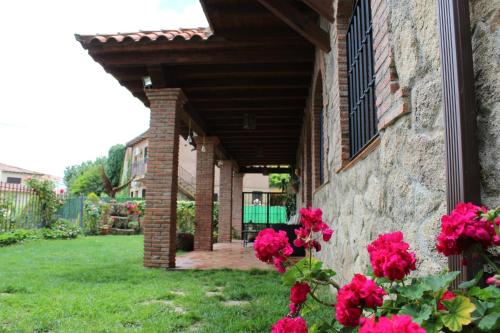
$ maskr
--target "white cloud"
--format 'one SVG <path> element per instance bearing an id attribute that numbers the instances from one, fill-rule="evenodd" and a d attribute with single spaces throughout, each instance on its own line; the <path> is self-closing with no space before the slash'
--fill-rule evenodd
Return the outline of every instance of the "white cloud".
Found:
<path id="1" fill-rule="evenodd" d="M 149 127 L 149 111 L 99 65 L 93 61 L 74 38 L 74 33 L 86 34 L 122 32 L 153 29 L 207 26 L 206 19 L 197 1 L 121 0 L 90 0 L 79 2 L 67 0 L 52 0 L 44 1 L 33 0 L 29 1 L 5 1 L 0 4 L 0 28 L 3 33 L 0 62 L 0 162 L 61 176 L 66 166 L 106 154 L 110 145 L 126 142 Z"/>

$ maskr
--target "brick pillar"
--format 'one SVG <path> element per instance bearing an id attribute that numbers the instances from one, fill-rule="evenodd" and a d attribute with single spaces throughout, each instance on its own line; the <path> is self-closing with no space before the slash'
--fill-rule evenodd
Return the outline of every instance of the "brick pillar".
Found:
<path id="1" fill-rule="evenodd" d="M 220 168 L 220 178 L 219 201 L 219 210 L 218 233 L 218 242 L 223 243 L 230 243 L 232 239 L 232 203 L 233 197 L 232 193 L 233 189 L 233 165 L 231 160 L 224 160 Z"/>
<path id="2" fill-rule="evenodd" d="M 236 233 L 241 239 L 242 235 L 242 207 L 243 193 L 242 195 L 243 189 L 243 179 L 244 173 L 235 173 L 233 176 L 233 188 L 232 193 L 233 197 L 232 204 L 232 225 Z"/>
<path id="3" fill-rule="evenodd" d="M 218 143 L 217 137 L 197 137 L 197 159 L 196 182 L 195 205 L 195 227 L 194 250 L 201 251 L 212 251 L 212 233 L 213 229 L 212 225 L 213 221 L 212 210 L 213 212 L 214 175 L 215 147 Z M 202 152 L 202 145 L 205 146 L 205 152 Z"/>
<path id="4" fill-rule="evenodd" d="M 143 225 L 144 229 L 144 267 L 175 267 L 176 237 L 176 221 L 179 139 L 179 113 L 186 100 L 181 89 L 170 89 L 149 89 L 145 90 L 150 102 L 150 126 L 148 138 L 148 168 L 145 180 L 147 192 L 145 217 Z"/>

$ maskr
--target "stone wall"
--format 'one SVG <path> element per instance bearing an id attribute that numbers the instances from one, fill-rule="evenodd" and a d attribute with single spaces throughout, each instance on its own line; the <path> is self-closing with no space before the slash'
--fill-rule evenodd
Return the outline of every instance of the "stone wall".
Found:
<path id="1" fill-rule="evenodd" d="M 480 162 L 481 168 L 482 200 L 485 205 L 492 207 L 500 204 L 500 94 L 500 15 L 500 0 L 495 0 L 469 0 L 471 15 L 472 43 L 476 83 L 475 85 L 478 110 L 478 119 L 477 117 Z"/>
<path id="2" fill-rule="evenodd" d="M 324 96 L 327 100 L 326 110 L 329 182 L 317 190 L 313 199 L 313 205 L 323 209 L 325 216 L 335 233 L 330 243 L 317 255 L 339 273 L 340 280 L 350 279 L 355 272 L 365 272 L 369 261 L 365 246 L 379 234 L 399 230 L 403 231 L 406 239 L 417 254 L 419 269 L 427 272 L 440 270 L 447 265 L 445 258 L 438 256 L 435 250 L 435 240 L 441 215 L 446 212 L 445 197 L 445 173 L 444 144 L 439 63 L 439 39 L 437 23 L 437 8 L 434 0 L 412 0 L 408 1 L 382 0 L 374 3 L 386 2 L 383 15 L 388 17 L 385 21 L 390 50 L 391 70 L 408 93 L 407 104 L 408 112 L 391 121 L 380 132 L 380 143 L 363 159 L 346 168 L 342 161 L 341 122 L 343 110 L 336 101 L 339 97 L 338 72 L 345 64 L 338 65 L 335 55 L 341 51 L 343 40 L 336 44 L 337 28 L 334 23 L 330 27 L 332 51 L 324 57 L 324 64 L 315 64 L 318 68 L 324 65 L 325 71 L 324 84 Z M 336 0 L 334 4 L 335 10 L 338 5 Z"/>

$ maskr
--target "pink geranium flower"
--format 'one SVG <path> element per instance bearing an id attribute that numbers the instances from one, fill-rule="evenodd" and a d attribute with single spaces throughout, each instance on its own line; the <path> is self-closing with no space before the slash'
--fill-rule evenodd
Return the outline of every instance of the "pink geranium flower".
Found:
<path id="1" fill-rule="evenodd" d="M 380 317 L 377 323 L 374 318 L 370 319 L 362 319 L 361 329 L 360 327 L 359 333 L 427 333 L 424 329 L 417 324 L 413 322 L 411 317 L 407 315 L 394 315 L 390 318 L 386 317 Z"/>
<path id="2" fill-rule="evenodd" d="M 367 247 L 370 257 L 370 261 L 374 271 L 375 276 L 380 277 L 384 277 L 392 281 L 403 279 L 405 275 L 416 269 L 416 259 L 414 253 L 408 251 L 409 247 L 409 244 L 403 241 L 403 232 L 395 232 L 381 235 Z"/>
<path id="3" fill-rule="evenodd" d="M 372 280 L 361 274 L 356 274 L 349 284 L 342 287 L 339 291 L 337 296 L 336 311 L 336 318 L 343 326 L 353 327 L 358 325 L 363 308 L 371 308 L 375 309 L 383 304 L 383 296 L 387 293 Z"/>
<path id="4" fill-rule="evenodd" d="M 300 211 L 301 217 L 300 222 L 302 227 L 294 231 L 297 237 L 294 241 L 294 245 L 297 247 L 303 247 L 307 249 L 311 249 L 314 248 L 318 253 L 321 249 L 321 245 L 314 237 L 314 233 L 321 233 L 323 241 L 329 241 L 334 233 L 322 219 L 322 213 L 321 209 L 317 208 L 302 208 Z"/>
<path id="5" fill-rule="evenodd" d="M 451 300 L 455 298 L 456 296 L 457 295 L 450 291 L 446 291 L 441 297 L 438 303 L 437 304 L 437 309 L 440 311 L 445 311 L 446 309 L 445 305 L 441 302 L 444 301 Z"/>
<path id="6" fill-rule="evenodd" d="M 441 231 L 437 238 L 437 248 L 438 252 L 442 253 L 446 256 L 461 254 L 467 247 L 475 243 L 481 244 L 483 248 L 487 248 L 494 244 L 499 243 L 493 224 L 480 216 L 480 215 L 488 210 L 470 203 L 459 203 L 456 207 L 449 215 L 444 215 L 441 219 Z"/>
<path id="7" fill-rule="evenodd" d="M 295 283 L 290 292 L 290 301 L 295 304 L 301 304 L 305 302 L 307 298 L 308 293 L 311 291 L 310 286 L 306 283 Z"/>
<path id="8" fill-rule="evenodd" d="M 260 260 L 267 263 L 273 263 L 279 272 L 283 273 L 285 271 L 285 267 L 284 263 L 293 252 L 292 248 L 288 241 L 288 238 L 285 231 L 276 231 L 270 227 L 259 232 L 254 242 L 254 249 L 256 257 Z"/>
<path id="9" fill-rule="evenodd" d="M 299 317 L 294 318 L 284 317 L 277 322 L 273 325 L 271 333 L 307 333 L 308 331 L 306 322 L 303 318 Z"/>

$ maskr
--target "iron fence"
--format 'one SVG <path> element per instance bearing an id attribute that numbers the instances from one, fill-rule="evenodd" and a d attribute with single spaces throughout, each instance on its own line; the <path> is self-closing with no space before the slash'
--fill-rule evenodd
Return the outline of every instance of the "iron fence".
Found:
<path id="1" fill-rule="evenodd" d="M 41 226 L 42 222 L 41 206 L 41 202 L 39 198 L 32 189 L 20 184 L 13 184 L 0 182 L 0 232 L 11 230 L 18 228 L 35 228 Z"/>
<path id="2" fill-rule="evenodd" d="M 0 182 L 0 232 L 18 229 L 28 229 L 39 228 L 43 226 L 43 204 L 38 195 L 30 188 L 21 184 L 15 184 Z M 57 197 L 62 200 L 62 204 L 56 213 L 54 217 L 67 220 L 83 227 L 83 212 L 85 197 L 68 194 L 62 194 Z"/>

